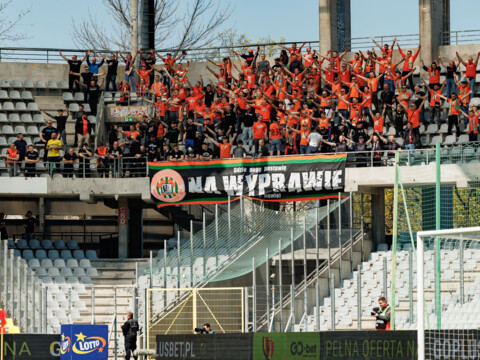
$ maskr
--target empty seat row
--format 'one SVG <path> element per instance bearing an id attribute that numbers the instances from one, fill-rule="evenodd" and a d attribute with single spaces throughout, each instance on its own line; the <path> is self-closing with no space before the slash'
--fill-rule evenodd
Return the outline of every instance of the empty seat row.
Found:
<path id="1" fill-rule="evenodd" d="M 25 249 L 22 254 L 23 258 L 27 260 L 27 261 L 34 258 L 41 260 L 49 258 L 50 260 L 60 259 L 60 258 L 65 260 L 74 259 L 80 260 L 86 258 L 92 260 L 98 259 L 96 252 L 93 250 L 87 250 L 85 254 L 82 250 L 73 250 L 73 255 L 71 250 L 61 250 L 60 254 L 58 250 L 48 250 L 48 256 L 46 250 L 41 249 L 35 250 L 35 254 L 32 249 Z M 15 251 L 19 251 L 18 249 Z"/>
<path id="2" fill-rule="evenodd" d="M 66 267 L 62 268 L 52 267 L 48 268 L 39 267 L 35 268 L 35 272 L 38 277 L 48 276 L 53 277 L 60 276 L 67 277 L 71 277 L 75 276 L 75 277 L 79 278 L 87 276 L 91 278 L 94 277 L 98 277 L 98 273 L 96 269 L 92 267 L 84 269 L 79 267 L 75 268 L 70 268 Z"/>
<path id="3" fill-rule="evenodd" d="M 83 102 L 85 101 L 85 97 L 83 92 L 78 92 L 73 95 L 71 92 L 64 92 L 62 95 L 63 100 L 66 102 L 72 102 L 74 101 L 79 102 Z"/>
<path id="4" fill-rule="evenodd" d="M 4 90 L 0 90 L 0 100 L 18 100 L 22 101 L 24 100 L 29 101 L 33 101 L 34 99 L 31 92 L 29 91 L 22 91 L 20 94 L 20 91 L 14 90 L 8 92 Z"/>
<path id="5" fill-rule="evenodd" d="M 35 250 L 39 249 L 50 250 L 55 249 L 60 250 L 64 250 L 68 249 L 73 250 L 78 250 L 80 249 L 76 240 L 71 239 L 66 242 L 63 240 L 57 240 L 53 243 L 50 239 L 45 239 L 40 242 L 39 240 L 33 239 L 28 242 L 24 239 L 21 239 L 17 241 L 16 247 L 19 249 L 29 249 Z"/>
<path id="6" fill-rule="evenodd" d="M 16 135 L 20 133 L 33 136 L 37 136 L 39 135 L 39 131 L 37 127 L 33 125 L 27 126 L 27 127 L 20 125 L 16 125 L 14 129 L 13 126 L 9 125 L 4 125 L 1 129 L 1 130 L 0 134 L 7 135 Z"/>
<path id="7" fill-rule="evenodd" d="M 26 123 L 30 123 L 45 124 L 45 120 L 41 114 L 33 114 L 33 118 L 31 114 L 26 113 L 18 115 L 19 114 L 13 113 L 8 115 L 8 116 L 4 113 L 0 113 L 0 123 L 10 123 L 15 122 Z"/>
<path id="8" fill-rule="evenodd" d="M 38 105 L 34 102 L 28 102 L 28 105 L 23 102 L 18 102 L 14 104 L 13 102 L 7 101 L 8 102 L 4 102 L 0 109 L 2 109 L 5 111 L 17 112 L 19 111 L 38 112 L 40 111 Z"/>
<path id="9" fill-rule="evenodd" d="M 0 81 L 0 88 L 7 89 L 13 88 L 16 89 L 50 89 L 54 90 L 59 89 L 68 89 L 68 83 L 65 81 L 61 81 L 58 83 L 54 80 L 45 81 L 41 80 L 34 81 L 32 80 L 24 80 L 23 82 L 19 80 L 13 80 L 11 81 L 4 79 Z"/>
<path id="10" fill-rule="evenodd" d="M 65 261 L 64 259 L 56 259 L 52 261 L 51 259 L 44 259 L 40 260 L 35 258 L 28 261 L 28 266 L 33 269 L 41 268 L 47 269 L 53 267 L 60 269 L 63 268 L 71 268 L 69 269 L 81 268 L 85 270 L 92 267 L 91 263 L 89 259 L 83 259 L 79 260 L 75 259 L 69 259 Z"/>

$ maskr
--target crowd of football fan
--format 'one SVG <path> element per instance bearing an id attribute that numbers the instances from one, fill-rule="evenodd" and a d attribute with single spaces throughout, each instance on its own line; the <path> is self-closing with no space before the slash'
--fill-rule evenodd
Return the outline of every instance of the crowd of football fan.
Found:
<path id="1" fill-rule="evenodd" d="M 479 141 L 477 107 L 469 104 L 475 93 L 476 70 L 480 54 L 465 61 L 459 56 L 445 64 L 441 57 L 427 66 L 421 59 L 420 82 L 414 86 L 415 61 L 421 49 L 404 52 L 396 41 L 382 46 L 373 40 L 380 50 L 355 53 L 352 60 L 344 60 L 346 52 L 330 51 L 323 55 L 307 46 L 282 47 L 280 56 L 270 62 L 259 48 L 241 54 L 233 50 L 231 54 L 241 61 L 226 57 L 220 62 L 210 61 L 206 68 L 217 80 L 205 86 L 202 75 L 193 85 L 188 76 L 189 62 L 184 66 L 179 62 L 186 53 L 174 57 L 170 54 L 163 56 L 152 50 L 124 56 L 118 52 L 101 56 L 87 52 L 82 60 L 62 56 L 69 64 L 69 86 L 71 91 L 84 91 L 94 115 L 103 83 L 107 92 L 120 93 L 119 101 L 123 106 L 132 103 L 132 93 L 136 92 L 137 98 L 154 106 L 153 116 L 148 116 L 124 129 L 112 125 L 108 134 L 108 147 L 102 144 L 92 152 L 87 144 L 92 130 L 87 114 L 81 109 L 76 115 L 75 136 L 77 149 L 70 148 L 61 159 L 59 151 L 65 144 L 65 115 L 59 110 L 58 116 L 48 115 L 62 125 L 62 131 L 53 128 L 51 120 L 41 134 L 46 147 L 45 160 L 64 163 L 71 173 L 73 165 L 79 159 L 85 163 L 95 156 L 101 174 L 108 175 L 113 163 L 124 156 L 130 158 L 130 173 L 135 174 L 136 162 L 157 161 L 209 160 L 213 158 L 321 153 L 371 150 L 378 157 L 382 156 L 381 150 L 414 149 L 420 147 L 420 126 L 440 122 L 441 112 L 446 111 L 449 136 L 453 129 L 458 137 L 460 124 L 466 128 L 471 142 Z M 9 162 L 33 158 L 32 151 L 12 144 Z M 122 81 L 117 83 L 119 57 L 126 63 Z M 392 60 L 392 52 L 396 46 L 402 59 L 395 64 Z M 108 68 L 106 72 L 98 72 L 105 62 Z M 81 65 L 85 59 L 87 64 L 81 73 Z M 429 107 L 429 117 L 425 116 L 425 107 Z M 120 132 L 126 140 L 120 143 Z M 465 72 L 458 72 L 461 63 Z M 161 67 L 156 65 L 158 58 L 162 63 Z M 444 69 L 445 81 L 440 81 Z"/>

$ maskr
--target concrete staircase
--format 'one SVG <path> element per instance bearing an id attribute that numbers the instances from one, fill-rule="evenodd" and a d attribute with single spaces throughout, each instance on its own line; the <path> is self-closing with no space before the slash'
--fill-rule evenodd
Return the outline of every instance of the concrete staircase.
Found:
<path id="1" fill-rule="evenodd" d="M 80 298 L 86 305 L 87 309 L 80 314 L 85 317 L 78 324 L 88 324 L 93 323 L 97 324 L 108 325 L 110 337 L 109 346 L 109 358 L 113 360 L 115 351 L 115 338 L 117 345 L 117 358 L 124 358 L 124 340 L 121 327 L 126 319 L 126 313 L 130 311 L 134 312 L 134 316 L 138 318 L 138 313 L 135 309 L 134 289 L 136 281 L 136 275 L 135 270 L 138 262 L 138 268 L 146 266 L 147 259 L 101 259 L 96 261 L 92 261 L 92 265 L 97 269 L 99 276 L 92 279 L 93 283 L 93 287 L 87 289 L 87 294 L 81 295 Z M 115 310 L 115 303 L 117 313 L 116 338 L 112 327 Z M 137 345 L 142 345 L 137 339 Z M 144 323 L 139 325 L 143 327 Z"/>

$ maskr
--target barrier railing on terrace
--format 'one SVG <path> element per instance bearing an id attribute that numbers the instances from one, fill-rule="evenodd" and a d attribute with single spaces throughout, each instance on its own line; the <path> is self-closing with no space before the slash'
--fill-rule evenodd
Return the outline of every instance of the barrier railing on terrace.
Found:
<path id="1" fill-rule="evenodd" d="M 299 46 L 305 41 L 298 41 L 294 42 L 264 43 L 252 43 L 235 46 L 217 46 L 201 48 L 185 49 L 178 49 L 172 48 L 158 49 L 157 52 L 164 55 L 167 53 L 179 53 L 184 50 L 188 52 L 184 59 L 192 61 L 204 61 L 208 58 L 216 60 L 220 60 L 224 57 L 233 55 L 231 50 L 235 50 L 239 52 L 243 52 L 247 49 L 260 47 L 261 53 L 265 53 L 268 56 L 279 56 L 282 49 L 278 44 L 289 47 L 294 43 Z M 12 47 L 0 47 L 0 62 L 9 62 L 66 63 L 57 50 L 61 50 L 66 57 L 70 58 L 75 55 L 82 59 L 87 50 L 83 49 L 34 48 Z M 387 43 L 391 45 L 395 37 L 403 48 L 417 47 L 419 42 L 419 34 L 406 34 L 404 35 L 382 35 L 374 36 L 375 40 L 381 44 Z M 346 44 L 351 51 L 363 50 L 367 50 L 373 47 L 378 50 L 371 37 L 354 37 L 346 40 Z M 305 52 L 306 46 L 311 46 L 313 50 L 319 50 L 319 40 L 307 40 L 303 49 Z M 451 38 L 457 39 L 458 43 L 467 40 L 459 32 L 451 32 Z M 111 54 L 113 50 L 94 50 L 100 54 Z M 480 30 L 471 30 L 472 34 L 476 33 L 480 41 Z M 342 52 L 345 49 L 337 49 Z"/>
<path id="2" fill-rule="evenodd" d="M 60 162 L 52 163 L 53 162 L 39 163 L 42 165 L 33 169 L 30 174 L 25 171 L 25 165 L 23 162 L 18 165 L 15 172 L 15 176 L 25 176 L 74 177 L 109 177 L 115 178 L 134 177 L 144 177 L 149 176 L 148 163 L 146 157 L 135 158 L 131 157 L 110 160 L 105 166 L 94 157 L 91 160 L 90 164 L 85 166 L 77 163 L 73 169 L 65 169 L 65 164 Z M 347 167 L 394 166 L 394 161 L 395 151 L 389 150 L 384 150 L 380 151 L 365 151 L 347 152 Z M 476 142 L 468 144 L 441 148 L 442 154 L 446 160 L 441 163 L 475 163 L 480 162 L 480 143 Z M 428 165 L 435 162 L 435 148 L 422 148 L 424 149 L 406 150 L 398 150 L 400 154 L 400 165 Z M 12 166 L 5 165 L 5 163 L 0 156 L 0 173 L 4 176 L 12 176 Z M 291 155 L 281 155 L 281 157 L 287 157 Z M 333 152 L 324 154 L 335 154 Z"/>

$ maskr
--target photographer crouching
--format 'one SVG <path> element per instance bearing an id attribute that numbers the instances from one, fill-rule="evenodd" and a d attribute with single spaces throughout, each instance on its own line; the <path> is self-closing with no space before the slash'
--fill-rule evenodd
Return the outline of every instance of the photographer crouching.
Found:
<path id="1" fill-rule="evenodd" d="M 204 334 L 215 334 L 215 333 L 211 328 L 209 323 L 205 323 L 202 328 L 196 328 L 193 330 L 197 333 Z"/>
<path id="2" fill-rule="evenodd" d="M 371 315 L 376 317 L 376 321 L 375 328 L 376 330 L 383 331 L 390 330 L 390 323 L 391 309 L 387 302 L 385 297 L 379 297 L 378 301 L 380 308 L 376 307 L 372 309 Z"/>

